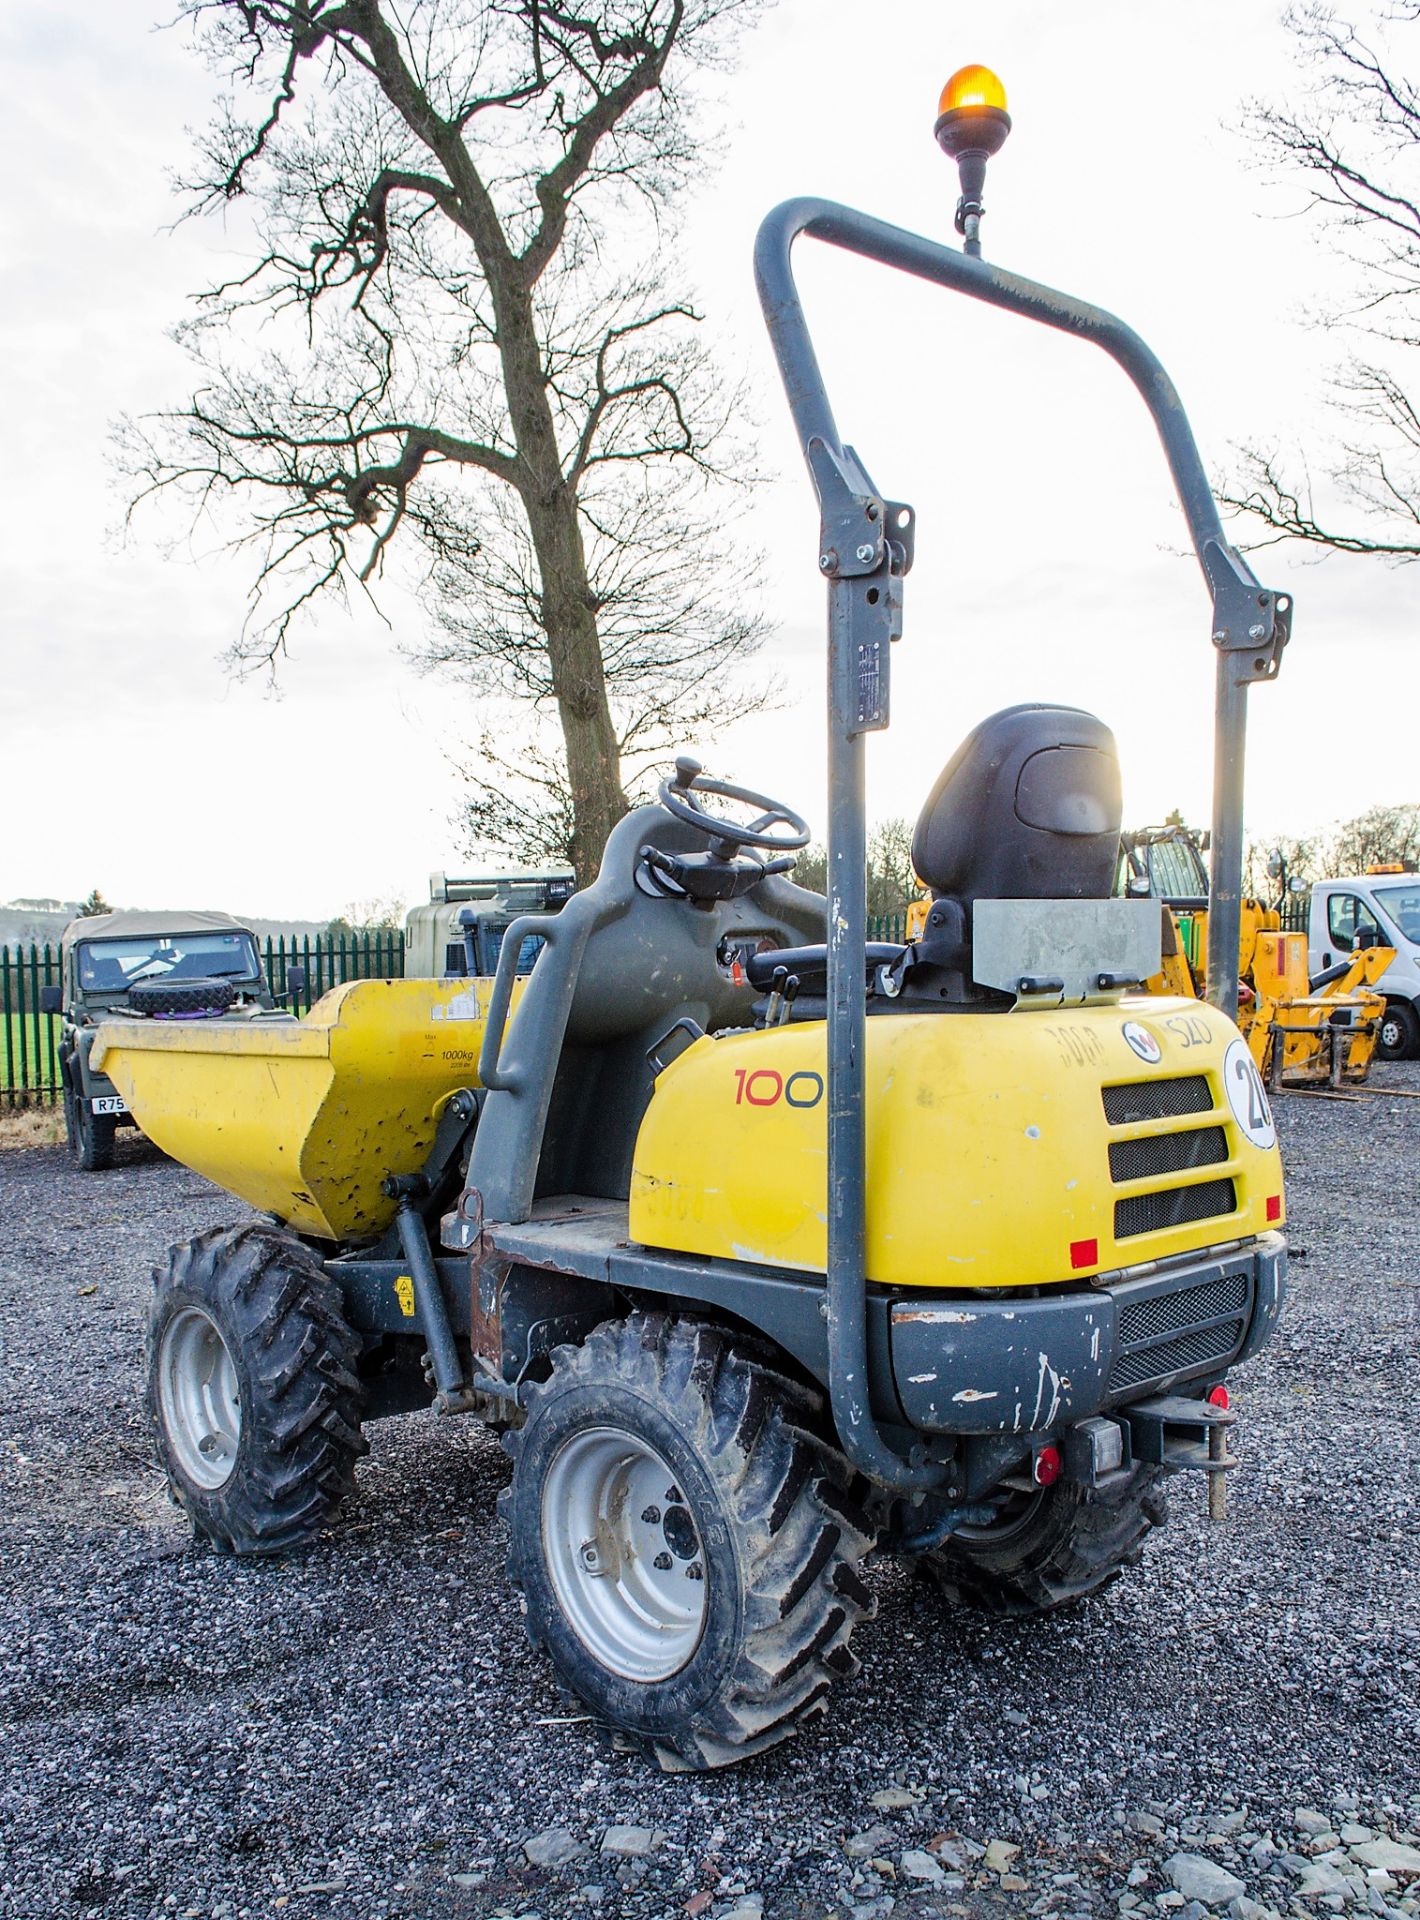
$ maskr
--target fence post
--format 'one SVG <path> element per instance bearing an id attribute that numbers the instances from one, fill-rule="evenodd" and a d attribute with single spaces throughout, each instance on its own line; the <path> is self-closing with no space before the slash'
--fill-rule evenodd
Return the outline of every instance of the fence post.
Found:
<path id="1" fill-rule="evenodd" d="M 3 1018 L 4 1034 L 4 1097 L 7 1105 L 14 1105 L 14 1070 L 12 965 L 10 951 L 8 947 L 0 951 L 0 1014 Z"/>

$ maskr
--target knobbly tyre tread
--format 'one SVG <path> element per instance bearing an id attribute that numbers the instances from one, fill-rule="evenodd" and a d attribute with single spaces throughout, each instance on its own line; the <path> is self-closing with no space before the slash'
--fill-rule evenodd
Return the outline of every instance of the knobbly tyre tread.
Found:
<path id="1" fill-rule="evenodd" d="M 1089 1491 L 1063 1479 L 1041 1497 L 1039 1507 L 1017 1534 L 998 1543 L 951 1540 L 917 1559 L 919 1568 L 948 1598 L 998 1615 L 1024 1617 L 1068 1605 L 1098 1592 L 1139 1560 L 1145 1538 L 1168 1519 L 1161 1469 L 1141 1465 L 1117 1485 Z"/>
<path id="2" fill-rule="evenodd" d="M 369 1449 L 360 1427 L 364 1393 L 358 1376 L 359 1340 L 344 1317 L 340 1289 L 326 1274 L 317 1255 L 291 1237 L 267 1225 L 212 1229 L 170 1249 L 164 1266 L 154 1270 L 146 1346 L 148 1422 L 173 1496 L 199 1533 L 234 1555 L 274 1555 L 303 1546 L 328 1523 L 339 1502 L 353 1489 L 355 1461 Z M 225 1484 L 214 1491 L 189 1483 L 166 1446 L 159 1399 L 157 1357 L 162 1330 L 171 1312 L 188 1301 L 207 1310 L 223 1334 L 241 1377 L 242 1425 L 236 1467 Z"/>
<path id="3" fill-rule="evenodd" d="M 660 1315 L 637 1315 L 598 1327 L 581 1346 L 556 1349 L 550 1379 L 531 1389 L 526 1424 L 502 1441 L 515 1462 L 514 1482 L 499 1504 L 510 1526 L 509 1578 L 522 1595 L 531 1644 L 551 1659 L 563 1692 L 591 1710 L 601 1732 L 620 1748 L 642 1751 L 665 1771 L 703 1770 L 733 1763 L 778 1744 L 824 1708 L 829 1686 L 858 1672 L 859 1663 L 847 1644 L 856 1625 L 877 1609 L 857 1567 L 876 1539 L 854 1497 L 848 1464 L 808 1428 L 816 1410 L 813 1392 L 764 1366 L 719 1327 Z M 641 1692 L 663 1701 L 706 1654 L 719 1677 L 708 1695 L 689 1704 L 682 1718 L 608 1711 L 604 1672 L 562 1621 L 541 1566 L 540 1487 L 528 1484 L 526 1461 L 540 1448 L 545 1423 L 552 1422 L 553 1446 L 577 1425 L 557 1426 L 559 1400 L 584 1388 L 624 1397 L 628 1412 L 648 1401 L 670 1417 L 706 1472 L 731 1539 L 744 1604 L 738 1633 L 717 1644 L 710 1624 L 689 1669 Z"/>
<path id="4" fill-rule="evenodd" d="M 231 980 L 212 978 L 177 981 L 155 981 L 136 984 L 129 989 L 129 1005 L 134 1011 L 149 1015 L 193 1015 L 222 1013 L 229 1009 L 237 996 Z"/>

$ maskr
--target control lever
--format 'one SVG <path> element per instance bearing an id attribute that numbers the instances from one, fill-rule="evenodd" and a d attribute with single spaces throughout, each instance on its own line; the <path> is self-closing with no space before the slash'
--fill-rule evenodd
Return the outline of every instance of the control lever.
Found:
<path id="1" fill-rule="evenodd" d="M 800 985 L 799 975 L 790 975 L 784 987 L 778 1017 L 772 1024 L 779 1025 L 785 1024 L 790 1020 L 793 1003 L 797 996 Z"/>
<path id="2" fill-rule="evenodd" d="M 781 965 L 774 968 L 765 1017 L 765 1027 L 771 1027 L 779 1024 L 779 1010 L 783 997 L 785 984 L 789 976 L 787 968 Z"/>

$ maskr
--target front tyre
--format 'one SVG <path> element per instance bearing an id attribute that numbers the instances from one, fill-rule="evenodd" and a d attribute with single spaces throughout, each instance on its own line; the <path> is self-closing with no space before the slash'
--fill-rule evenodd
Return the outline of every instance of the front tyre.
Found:
<path id="1" fill-rule="evenodd" d="M 198 1532 L 234 1554 L 272 1554 L 303 1545 L 329 1521 L 338 1503 L 353 1487 L 355 1460 L 368 1449 L 359 1426 L 363 1395 L 357 1372 L 359 1344 L 342 1313 L 339 1292 L 314 1254 L 297 1241 L 264 1225 L 210 1230 L 172 1249 L 155 1274 L 147 1337 L 149 1420 L 173 1496 Z"/>
<path id="2" fill-rule="evenodd" d="M 95 1113 L 90 1102 L 77 1092 L 66 1094 L 66 1133 L 79 1166 L 84 1171 L 108 1171 L 113 1164 L 117 1122 L 115 1116 Z M 74 1109 L 72 1124 L 69 1113 L 70 1101 Z"/>
<path id="3" fill-rule="evenodd" d="M 951 1600 L 971 1604 L 998 1615 L 1025 1616 L 1058 1608 L 1099 1591 L 1139 1559 L 1145 1537 L 1168 1517 L 1160 1469 L 1140 1465 L 1111 1484 L 1092 1490 L 1061 1479 L 1050 1488 L 1012 1498 L 994 1526 L 960 1529 L 941 1546 L 919 1557 L 919 1567 Z"/>
<path id="4" fill-rule="evenodd" d="M 549 1655 L 563 1685 L 611 1732 L 672 1771 L 727 1765 L 779 1742 L 822 1707 L 830 1684 L 858 1670 L 848 1637 L 874 1606 L 857 1568 L 872 1542 L 868 1525 L 848 1493 L 843 1463 L 799 1424 L 813 1411 L 809 1394 L 735 1346 L 721 1329 L 654 1316 L 636 1316 L 597 1328 L 581 1347 L 557 1350 L 550 1379 L 533 1391 L 525 1427 L 504 1441 L 517 1463 L 504 1509 L 511 1531 L 510 1577 L 523 1593 L 529 1638 Z"/>

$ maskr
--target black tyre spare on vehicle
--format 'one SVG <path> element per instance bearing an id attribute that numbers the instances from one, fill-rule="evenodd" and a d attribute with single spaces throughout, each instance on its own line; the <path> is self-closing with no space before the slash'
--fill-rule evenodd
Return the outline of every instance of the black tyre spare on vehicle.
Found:
<path id="1" fill-rule="evenodd" d="M 173 1017 L 223 1013 L 232 1005 L 236 997 L 236 991 L 230 979 L 204 978 L 178 981 L 164 980 L 137 983 L 129 990 L 128 999 L 132 1010 L 148 1015 Z"/>
<path id="2" fill-rule="evenodd" d="M 1145 1537 L 1168 1518 L 1160 1469 L 1141 1465 L 1092 1491 L 1063 1480 L 1035 1493 L 1015 1496 L 992 1526 L 960 1529 L 941 1547 L 921 1556 L 917 1564 L 953 1600 L 972 1603 L 992 1613 L 1021 1616 L 1046 1611 L 1084 1598 L 1100 1590 L 1138 1560 Z"/>
<path id="3" fill-rule="evenodd" d="M 299 1546 L 321 1529 L 353 1485 L 355 1460 L 368 1449 L 360 1428 L 363 1394 L 357 1371 L 360 1344 L 343 1316 L 340 1293 L 313 1252 L 270 1226 L 254 1225 L 206 1232 L 171 1249 L 163 1266 L 155 1271 L 147 1339 L 149 1419 L 173 1496 L 198 1532 L 234 1554 L 271 1554 Z"/>
<path id="4" fill-rule="evenodd" d="M 525 1597 L 528 1634 L 550 1657 L 562 1682 L 620 1742 L 641 1748 L 668 1770 L 703 1769 L 733 1762 L 782 1740 L 822 1706 L 830 1684 L 858 1670 L 848 1637 L 873 1604 L 857 1567 L 872 1542 L 869 1528 L 851 1496 L 842 1460 L 811 1431 L 819 1410 L 813 1394 L 775 1372 L 714 1327 L 651 1314 L 598 1327 L 580 1348 L 557 1349 L 550 1378 L 532 1392 L 526 1425 L 504 1441 L 517 1465 L 503 1508 L 511 1530 L 510 1575 Z"/>

